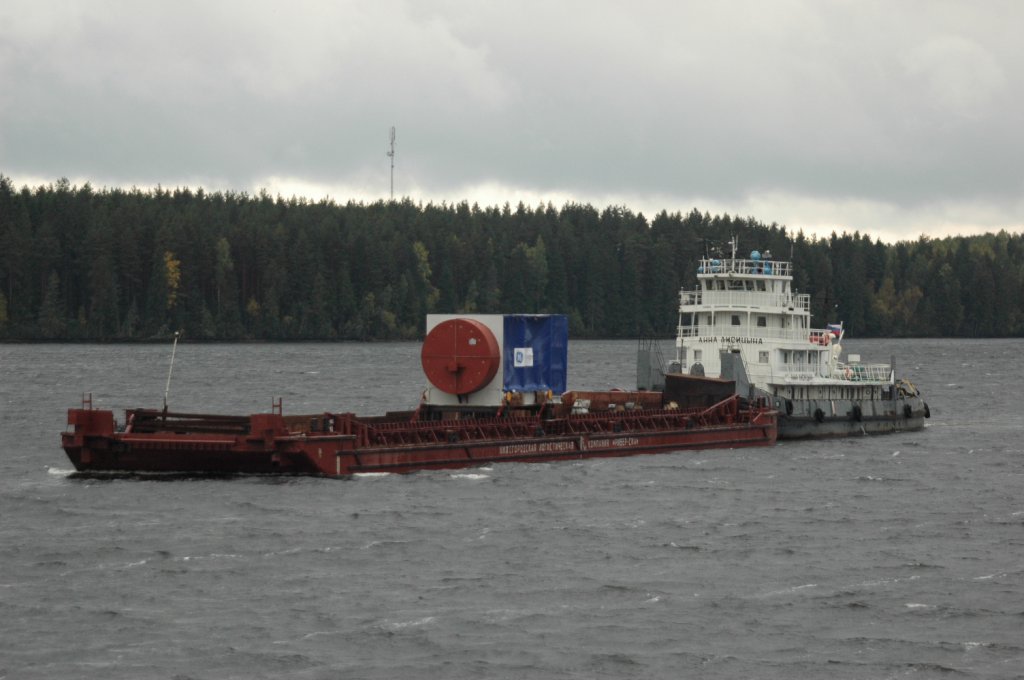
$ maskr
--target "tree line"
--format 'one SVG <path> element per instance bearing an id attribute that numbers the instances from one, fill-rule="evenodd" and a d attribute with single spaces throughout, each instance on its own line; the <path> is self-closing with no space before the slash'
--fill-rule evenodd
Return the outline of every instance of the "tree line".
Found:
<path id="1" fill-rule="evenodd" d="M 1009 233 L 885 243 L 857 233 L 818 238 L 739 216 L 662 212 L 650 219 L 619 205 L 600 209 L 584 204 L 484 207 L 465 203 L 419 204 L 407 199 L 363 204 L 181 189 L 95 189 L 62 181 L 47 186 L 18 188 L 0 174 L 0 341 L 161 341 L 180 328 L 190 340 L 375 340 L 421 338 L 426 313 L 564 313 L 569 317 L 571 337 L 674 337 L 680 288 L 694 286 L 698 259 L 736 236 L 745 251 L 757 249 L 794 262 L 794 287 L 810 295 L 815 325 L 844 320 L 851 336 L 922 336 L 999 337 L 1024 335 L 1024 236 Z"/>

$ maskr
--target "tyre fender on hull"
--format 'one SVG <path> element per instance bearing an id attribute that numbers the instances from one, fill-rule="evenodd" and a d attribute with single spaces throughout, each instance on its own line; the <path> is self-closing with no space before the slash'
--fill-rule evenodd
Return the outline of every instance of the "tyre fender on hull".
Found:
<path id="1" fill-rule="evenodd" d="M 928 405 L 925 401 L 924 406 L 924 414 L 925 418 L 930 418 L 930 410 Z"/>
<path id="2" fill-rule="evenodd" d="M 912 417 L 912 408 L 910 404 L 905 404 L 903 409 L 904 417 L 908 419 Z"/>
<path id="3" fill-rule="evenodd" d="M 860 422 L 863 418 L 862 409 L 859 404 L 853 404 L 852 415 L 854 420 Z"/>
<path id="4" fill-rule="evenodd" d="M 819 423 L 823 423 L 825 415 L 822 409 L 819 408 L 814 411 L 814 416 L 815 420 Z"/>

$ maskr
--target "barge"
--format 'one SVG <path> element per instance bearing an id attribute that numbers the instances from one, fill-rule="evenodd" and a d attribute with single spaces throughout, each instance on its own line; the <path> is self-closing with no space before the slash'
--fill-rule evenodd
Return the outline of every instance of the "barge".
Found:
<path id="1" fill-rule="evenodd" d="M 296 474 L 343 477 L 355 474 L 472 467 L 497 462 L 529 462 L 666 453 L 684 450 L 772 445 L 776 440 L 778 414 L 768 399 L 744 399 L 729 381 L 687 382 L 685 389 L 653 391 L 566 391 L 567 321 L 562 315 L 429 315 L 421 356 L 422 369 L 429 383 L 416 409 L 363 417 L 347 411 L 285 416 L 278 400 L 268 414 L 220 415 L 137 408 L 125 410 L 123 424 L 116 423 L 113 411 L 93 408 L 90 402 L 68 411 L 68 428 L 62 435 L 62 447 L 79 473 Z"/>

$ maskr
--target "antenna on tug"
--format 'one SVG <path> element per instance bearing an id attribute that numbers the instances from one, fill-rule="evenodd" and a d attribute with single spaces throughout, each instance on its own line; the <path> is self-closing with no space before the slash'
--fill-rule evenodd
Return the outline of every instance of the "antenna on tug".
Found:
<path id="1" fill-rule="evenodd" d="M 168 409 L 168 397 L 171 378 L 176 350 L 176 346 L 181 332 L 175 330 L 172 348 L 172 353 L 167 378 L 163 403 L 163 411 L 166 416 Z"/>
<path id="2" fill-rule="evenodd" d="M 390 129 L 389 141 L 390 139 L 390 149 L 386 155 L 390 158 L 391 172 L 391 176 L 390 197 L 392 201 L 394 197 L 394 165 L 395 149 L 394 149 L 396 134 L 396 130 L 393 125 Z"/>

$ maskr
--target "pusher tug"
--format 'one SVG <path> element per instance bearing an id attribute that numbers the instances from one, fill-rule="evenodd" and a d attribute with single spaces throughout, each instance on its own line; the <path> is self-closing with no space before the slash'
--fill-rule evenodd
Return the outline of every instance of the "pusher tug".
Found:
<path id="1" fill-rule="evenodd" d="M 68 411 L 68 429 L 62 436 L 63 448 L 79 473 L 290 474 L 341 476 L 370 472 L 408 472 L 424 469 L 468 467 L 502 461 L 545 461 L 674 452 L 679 450 L 772 445 L 777 437 L 777 414 L 767 399 L 751 400 L 736 394 L 734 382 L 714 379 L 669 381 L 663 391 L 566 391 L 568 333 L 565 315 L 429 315 L 420 360 L 429 384 L 417 409 L 370 417 L 341 412 L 285 416 L 278 401 L 271 412 L 240 416 L 170 412 L 165 409 L 127 409 L 123 427 L 116 426 L 113 411 L 92 408 L 89 402 Z"/>
<path id="2" fill-rule="evenodd" d="M 792 262 L 773 259 L 769 252 L 752 251 L 748 259 L 737 257 L 737 241 L 732 239 L 730 257 L 700 259 L 695 290 L 681 290 L 676 342 L 676 358 L 668 367 L 668 375 L 713 376 L 734 380 L 739 394 L 752 400 L 766 398 L 779 413 L 779 439 L 832 437 L 922 429 L 931 411 L 910 381 L 897 379 L 894 364 L 863 364 L 855 353 L 842 360 L 843 323 L 829 324 L 824 328 L 811 328 L 810 296 L 793 291 Z M 650 346 L 641 348 L 638 358 L 638 385 L 642 388 L 659 387 L 660 360 Z"/>

